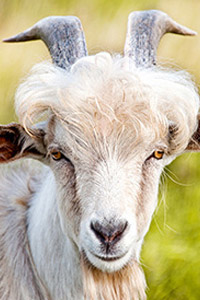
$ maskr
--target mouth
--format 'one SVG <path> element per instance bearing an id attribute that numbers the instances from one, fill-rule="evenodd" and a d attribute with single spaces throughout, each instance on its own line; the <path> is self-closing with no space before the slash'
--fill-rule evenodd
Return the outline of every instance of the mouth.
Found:
<path id="1" fill-rule="evenodd" d="M 130 258 L 130 254 L 128 250 L 126 253 L 125 253 L 118 255 L 111 254 L 107 255 L 103 254 L 102 255 L 97 254 L 92 251 L 85 251 L 83 248 L 82 251 L 82 258 L 83 256 L 85 262 L 90 263 L 88 264 L 104 272 L 109 272 L 107 273 L 115 272 L 119 270 L 127 264 Z"/>
<path id="2" fill-rule="evenodd" d="M 120 256 L 108 257 L 110 256 L 100 256 L 95 254 L 91 252 L 92 255 L 101 260 L 107 262 L 111 262 L 119 260 L 125 256 L 126 254 L 126 253 Z"/>
<path id="3" fill-rule="evenodd" d="M 103 260 L 104 261 L 109 261 L 107 262 L 111 261 L 115 261 L 118 260 L 123 257 L 124 257 L 124 255 L 111 257 L 107 256 L 100 256 L 93 253 L 92 254 L 99 259 Z"/>

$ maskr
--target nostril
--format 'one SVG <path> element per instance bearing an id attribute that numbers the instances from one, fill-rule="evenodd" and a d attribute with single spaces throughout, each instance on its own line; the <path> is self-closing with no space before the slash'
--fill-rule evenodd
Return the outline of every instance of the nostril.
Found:
<path id="1" fill-rule="evenodd" d="M 128 222 L 121 222 L 116 225 L 111 225 L 111 223 L 106 224 L 108 225 L 103 225 L 97 221 L 93 222 L 91 222 L 91 226 L 90 224 L 91 229 L 95 234 L 96 236 L 102 243 L 107 244 L 114 244 L 121 239 L 122 235 L 126 229 L 128 225 Z"/>
<path id="2" fill-rule="evenodd" d="M 94 232 L 96 236 L 100 241 L 104 243 L 106 239 L 106 236 L 104 232 L 103 228 L 100 224 L 100 223 L 96 221 L 96 222 L 93 223 L 92 221 L 90 228 L 91 226 L 92 231 Z"/>
<path id="3" fill-rule="evenodd" d="M 111 241 L 116 241 L 120 239 L 121 239 L 122 235 L 126 229 L 128 225 L 128 222 L 124 222 L 126 223 L 120 223 L 115 229 L 115 230 L 110 238 Z"/>

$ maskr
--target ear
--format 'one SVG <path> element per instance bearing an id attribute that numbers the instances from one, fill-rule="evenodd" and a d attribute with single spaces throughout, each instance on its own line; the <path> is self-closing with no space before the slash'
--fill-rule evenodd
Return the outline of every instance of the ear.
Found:
<path id="1" fill-rule="evenodd" d="M 19 124 L 13 123 L 8 125 L 0 126 L 0 163 L 8 162 L 24 157 L 30 157 L 42 160 L 46 155 L 46 153 L 44 141 L 45 133 L 44 129 L 35 128 L 30 130 L 30 134 L 27 133 L 24 128 Z"/>
<path id="2" fill-rule="evenodd" d="M 197 129 L 191 138 L 191 140 L 190 140 L 186 149 L 186 151 L 189 151 L 194 152 L 192 151 L 200 152 L 200 115 L 199 113 L 197 117 L 198 121 L 198 125 Z"/>

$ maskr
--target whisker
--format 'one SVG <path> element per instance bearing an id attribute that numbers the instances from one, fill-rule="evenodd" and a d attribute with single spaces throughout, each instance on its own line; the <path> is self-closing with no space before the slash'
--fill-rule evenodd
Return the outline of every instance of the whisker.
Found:
<path id="1" fill-rule="evenodd" d="M 192 183 L 188 184 L 190 183 L 185 184 L 187 183 L 182 183 L 178 181 L 175 179 L 170 175 L 169 174 L 170 173 L 178 179 L 178 177 L 171 171 L 168 173 L 169 169 L 167 169 L 167 172 L 165 171 L 166 169 L 162 172 L 164 173 L 165 173 L 165 174 L 171 181 L 180 186 L 190 187 L 194 184 Z"/>

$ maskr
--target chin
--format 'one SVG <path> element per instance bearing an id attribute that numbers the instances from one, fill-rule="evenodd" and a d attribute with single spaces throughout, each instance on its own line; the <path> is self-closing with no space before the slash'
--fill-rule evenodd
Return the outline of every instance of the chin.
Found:
<path id="1" fill-rule="evenodd" d="M 134 259 L 133 251 L 130 250 L 123 254 L 117 255 L 98 255 L 87 250 L 83 249 L 82 251 L 83 255 L 89 264 L 93 267 L 103 272 L 111 273 L 116 272 L 120 270 L 126 266 L 129 262 L 130 261 Z"/>

